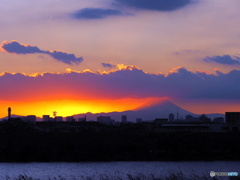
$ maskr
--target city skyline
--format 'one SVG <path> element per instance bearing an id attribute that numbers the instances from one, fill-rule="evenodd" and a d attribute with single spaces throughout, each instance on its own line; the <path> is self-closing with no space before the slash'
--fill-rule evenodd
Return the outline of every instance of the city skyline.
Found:
<path id="1" fill-rule="evenodd" d="M 54 1 L 44 0 L 32 1 L 3 0 L 0 10 L 0 21 L 2 26 L 0 37 L 0 85 L 0 118 L 6 114 L 5 109 L 11 106 L 14 110 L 14 114 L 25 115 L 30 111 L 38 116 L 56 111 L 62 116 L 90 112 L 94 113 L 133 110 L 157 104 L 167 100 L 182 108 L 197 114 L 210 113 L 221 113 L 240 110 L 240 87 L 239 83 L 240 75 L 239 35 L 240 27 L 238 20 L 240 13 L 238 9 L 240 2 L 234 0 L 230 2 L 215 0 L 151 0 L 147 1 L 121 0 L 94 0 L 83 2 L 76 0 L 66 1 L 62 0 Z"/>
<path id="2" fill-rule="evenodd" d="M 22 116 L 17 114 L 11 113 L 15 111 L 10 107 L 7 108 L 6 115 L 8 116 L 2 117 L 2 120 L 18 118 L 22 118 L 26 120 L 30 117 L 31 121 L 33 121 L 31 117 L 35 117 L 35 121 L 74 121 L 96 121 L 100 117 L 107 117 L 111 118 L 115 122 L 127 122 L 129 119 L 129 122 L 136 122 L 141 121 L 150 122 L 156 119 L 169 119 L 169 122 L 176 121 L 182 122 L 184 120 L 193 122 L 201 117 L 205 117 L 213 122 L 217 119 L 223 119 L 225 113 L 223 114 L 195 114 L 191 112 L 181 108 L 172 103 L 168 101 L 163 102 L 154 106 L 144 107 L 136 110 L 115 112 L 106 112 L 94 113 L 88 112 L 86 113 L 74 114 L 66 116 L 59 115 L 60 112 L 54 111 L 49 114 L 43 114 L 39 116 L 32 114 L 28 111 L 28 115 Z M 239 113 L 238 111 L 234 113 Z"/>

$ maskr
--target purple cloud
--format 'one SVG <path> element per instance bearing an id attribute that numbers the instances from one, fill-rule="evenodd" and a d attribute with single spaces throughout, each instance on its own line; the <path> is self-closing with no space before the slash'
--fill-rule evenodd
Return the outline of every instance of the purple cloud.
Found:
<path id="1" fill-rule="evenodd" d="M 111 16 L 119 16 L 124 14 L 120 11 L 115 9 L 110 9 L 94 8 L 85 8 L 83 9 L 82 9 L 74 13 L 72 16 L 77 19 L 101 19 Z"/>
<path id="2" fill-rule="evenodd" d="M 8 43 L 10 42 L 4 42 L 2 46 L 2 48 L 8 52 L 12 53 L 23 54 L 39 53 L 40 53 L 44 52 L 37 47 L 36 46 L 22 45 L 15 41 L 11 41 L 13 42 Z"/>
<path id="3" fill-rule="evenodd" d="M 134 98 L 157 97 L 163 97 L 189 99 L 240 99 L 240 71 L 236 70 L 226 73 L 208 74 L 204 72 L 193 72 L 189 71 L 184 68 L 180 68 L 173 72 L 167 75 L 160 75 L 144 73 L 143 71 L 135 68 L 128 68 L 126 69 L 118 70 L 103 74 L 87 72 L 82 73 L 74 72 L 63 74 L 55 74 L 47 73 L 41 76 L 33 77 L 17 74 L 13 75 L 7 74 L 0 76 L 0 83 L 3 88 L 0 89 L 0 99 L 5 100 L 13 99 L 17 100 L 26 97 L 26 96 L 34 100 L 46 98 L 70 98 L 79 99 L 88 97 L 96 99 L 99 98 L 113 99 L 120 98 Z"/>
<path id="4" fill-rule="evenodd" d="M 187 5 L 191 3 L 193 1 L 191 0 L 114 0 L 117 2 L 123 5 L 134 8 L 139 9 L 147 10 L 164 11 L 173 11 L 182 8 Z"/>
<path id="5" fill-rule="evenodd" d="M 102 66 L 108 68 L 115 68 L 117 66 L 115 64 L 107 63 L 101 63 Z"/>
<path id="6" fill-rule="evenodd" d="M 35 46 L 33 46 L 21 44 L 16 41 L 12 41 L 10 42 L 4 42 L 1 47 L 1 48 L 10 53 L 23 54 L 32 54 L 36 53 L 47 54 L 56 60 L 67 64 L 71 64 L 75 63 L 75 64 L 79 63 L 83 61 L 83 58 L 81 57 L 77 57 L 73 54 L 69 54 L 64 52 L 58 51 L 46 51 L 42 50 Z"/>
<path id="7" fill-rule="evenodd" d="M 240 65 L 240 57 L 236 56 L 233 57 L 229 55 L 224 55 L 222 56 L 218 56 L 208 57 L 204 58 L 204 61 L 207 62 L 213 62 L 225 65 Z"/>

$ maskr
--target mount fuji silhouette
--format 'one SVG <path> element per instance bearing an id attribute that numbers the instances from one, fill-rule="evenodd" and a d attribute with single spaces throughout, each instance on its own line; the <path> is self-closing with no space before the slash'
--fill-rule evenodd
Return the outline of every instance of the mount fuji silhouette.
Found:
<path id="1" fill-rule="evenodd" d="M 158 118 L 168 118 L 169 114 L 173 113 L 176 120 L 177 118 L 177 112 L 178 114 L 179 119 L 185 119 L 186 114 L 187 115 L 193 115 L 191 116 L 196 117 L 200 116 L 199 114 L 195 114 L 182 108 L 181 108 L 169 101 L 166 100 L 156 104 L 143 107 L 135 110 L 131 110 L 120 112 L 112 112 L 92 113 L 88 112 L 88 113 L 81 114 L 77 114 L 73 115 L 77 122 L 79 118 L 83 118 L 86 114 L 87 120 L 88 121 L 96 121 L 98 116 L 109 116 L 116 121 L 121 122 L 121 118 L 123 114 L 127 116 L 127 120 L 131 122 L 136 122 L 136 118 L 140 118 L 144 121 L 150 121 L 154 120 Z M 224 114 L 214 113 L 216 114 L 206 114 L 207 116 L 208 117 L 212 119 L 216 117 L 224 117 Z M 12 115 L 12 118 L 16 118 L 18 117 L 20 118 L 25 116 L 17 115 Z M 37 121 L 41 121 L 42 119 L 41 117 L 37 117 Z M 9 117 L 5 116 L 7 117 L 5 117 L 1 119 L 6 119 Z"/>
<path id="2" fill-rule="evenodd" d="M 127 120 L 131 122 L 136 122 L 136 118 L 140 118 L 144 121 L 149 121 L 154 120 L 157 118 L 168 118 L 169 114 L 173 113 L 175 118 L 177 118 L 177 112 L 178 114 L 179 119 L 184 119 L 186 115 L 191 115 L 195 117 L 200 116 L 198 115 L 188 111 L 177 106 L 171 102 L 167 100 L 151 106 L 144 107 L 139 109 L 126 111 L 120 112 L 97 113 L 95 114 L 91 113 L 81 114 L 74 115 L 75 119 L 78 119 L 79 117 L 83 117 L 86 115 L 88 121 L 91 120 L 95 121 L 96 120 L 98 116 L 109 116 L 116 121 L 121 121 L 121 117 L 122 115 L 126 115 L 127 116 Z M 209 114 L 208 118 L 209 117 L 211 118 L 216 117 L 223 117 L 223 115 L 221 114 Z"/>

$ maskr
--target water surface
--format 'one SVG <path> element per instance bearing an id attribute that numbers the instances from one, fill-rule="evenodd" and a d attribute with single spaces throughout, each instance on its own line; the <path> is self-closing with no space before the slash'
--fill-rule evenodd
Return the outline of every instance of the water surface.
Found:
<path id="1" fill-rule="evenodd" d="M 82 163 L 0 163 L 0 179 L 5 179 L 6 177 L 15 178 L 20 175 L 26 175 L 33 178 L 45 179 L 57 177 L 61 176 L 65 179 L 79 179 L 82 177 L 94 177 L 96 178 L 102 175 L 106 175 L 110 177 L 117 177 L 126 178 L 128 174 L 135 175 L 142 174 L 147 176 L 152 174 L 156 176 L 167 175 L 172 172 L 181 172 L 187 176 L 193 174 L 201 176 L 205 175 L 209 176 L 210 171 L 221 172 L 236 172 L 240 173 L 240 162 L 220 161 L 215 162 L 104 162 Z"/>

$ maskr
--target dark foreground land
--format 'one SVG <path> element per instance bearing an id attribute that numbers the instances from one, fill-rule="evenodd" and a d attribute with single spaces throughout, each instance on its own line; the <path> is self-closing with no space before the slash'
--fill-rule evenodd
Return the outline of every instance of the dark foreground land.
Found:
<path id="1" fill-rule="evenodd" d="M 176 133 L 135 132 L 120 130 L 111 130 L 113 131 L 91 132 L 51 132 L 4 132 L 0 133 L 0 162 L 69 162 L 92 161 L 201 161 L 224 160 L 240 160 L 240 133 L 194 133 L 186 132 Z"/>
<path id="2" fill-rule="evenodd" d="M 162 132 L 157 132 L 152 129 L 147 129 L 142 126 L 136 125 L 131 125 L 108 126 L 94 122 L 78 123 L 44 123 L 30 124 L 15 120 L 0 123 L 0 162 L 70 162 L 93 161 L 208 161 L 223 160 L 240 161 L 240 132 Z"/>

